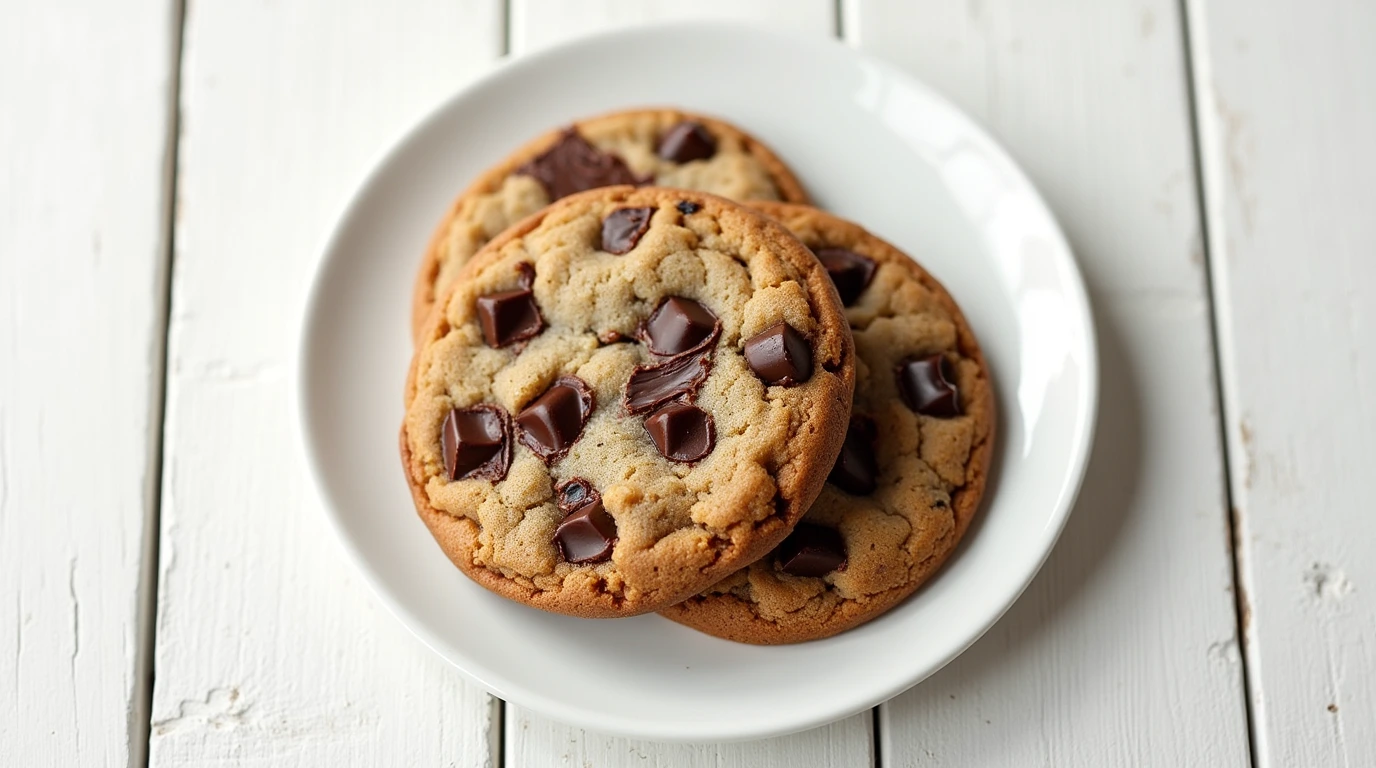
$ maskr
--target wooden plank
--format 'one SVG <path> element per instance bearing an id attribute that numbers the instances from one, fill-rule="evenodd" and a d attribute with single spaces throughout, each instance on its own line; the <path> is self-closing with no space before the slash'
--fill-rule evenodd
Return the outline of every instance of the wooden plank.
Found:
<path id="1" fill-rule="evenodd" d="M 490 765 L 496 712 L 488 698 L 402 630 L 368 594 L 319 513 L 293 436 L 290 377 L 302 300 L 324 239 L 347 199 L 390 140 L 500 52 L 502 5 L 496 0 L 415 0 L 384 10 L 365 0 L 270 1 L 196 0 L 187 10 L 182 89 L 182 124 L 168 385 L 152 757 L 153 766 L 251 765 Z M 413 268 L 405 254 L 397 268 Z"/>
<path id="2" fill-rule="evenodd" d="M 141 762 L 146 741 L 147 689 L 141 647 L 140 588 L 151 588 L 141 564 L 153 538 L 145 536 L 145 519 L 153 512 L 162 374 L 166 262 L 165 176 L 173 51 L 170 2 L 141 0 L 119 5 L 88 0 L 21 0 L 7 5 L 0 28 L 0 143 L 5 159 L 0 169 L 0 567 L 0 656 L 5 659 L 0 708 L 0 766 L 119 765 Z"/>
<path id="3" fill-rule="evenodd" d="M 1223 387 L 1241 571 L 1251 625 L 1245 635 L 1257 761 L 1262 766 L 1370 764 L 1376 753 L 1376 572 L 1376 517 L 1363 481 L 1376 465 L 1376 317 L 1376 228 L 1370 187 L 1376 174 L 1376 55 L 1369 43 L 1376 34 L 1376 5 L 1364 0 L 1254 4 L 1237 0 L 1188 1 L 1208 217 L 1209 248 L 1219 320 Z"/>
<path id="4" fill-rule="evenodd" d="M 842 27 L 851 43 L 898 63 L 945 93 L 990 128 L 1027 169 L 1061 219 L 1084 270 L 1096 308 L 1102 376 L 1098 437 L 1081 499 L 1053 556 L 1018 604 L 986 637 L 944 671 L 880 709 L 881 752 L 887 765 L 1242 765 L 1249 759 L 1242 668 L 1238 651 L 1208 302 L 1191 142 L 1187 83 L 1178 5 L 1170 0 L 1144 0 L 1130 4 L 1002 0 L 964 3 L 846 0 Z"/>
<path id="5" fill-rule="evenodd" d="M 609 768 L 621 765 L 725 766 L 782 766 L 824 764 L 833 768 L 872 765 L 869 712 L 829 726 L 787 737 L 739 744 L 667 745 L 587 733 L 540 717 L 518 707 L 507 706 L 506 764 L 515 766 L 592 765 Z M 672 0 L 579 0 L 512 0 L 510 36 L 514 55 L 592 32 L 650 22 L 719 18 L 784 26 L 801 34 L 834 35 L 835 29 L 834 3 L 829 0 L 774 0 L 743 3 L 727 0 L 687 3 Z"/>
<path id="6" fill-rule="evenodd" d="M 795 768 L 801 766 L 824 766 L 828 768 L 871 768 L 874 759 L 871 750 L 871 717 L 869 712 L 823 727 L 785 737 L 729 744 L 664 744 L 591 734 L 532 714 L 523 708 L 507 706 L 506 765 L 516 768 L 555 766 L 611 768 L 618 766 L 662 766 L 676 768 Z"/>
<path id="7" fill-rule="evenodd" d="M 649 23 L 661 23 L 690 20 L 719 19 L 765 24 L 772 28 L 789 30 L 799 34 L 834 35 L 836 21 L 834 0 L 695 0 L 691 2 L 676 2 L 672 0 L 510 0 L 510 22 L 509 33 L 512 54 L 528 53 L 551 44 L 593 33 Z"/>

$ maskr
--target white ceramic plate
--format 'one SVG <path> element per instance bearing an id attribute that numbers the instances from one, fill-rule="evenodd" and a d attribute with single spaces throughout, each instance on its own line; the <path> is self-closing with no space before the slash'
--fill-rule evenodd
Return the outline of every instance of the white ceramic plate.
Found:
<path id="1" fill-rule="evenodd" d="M 351 203 L 323 256 L 306 311 L 298 373 L 302 438 L 322 499 L 347 548 L 383 602 L 425 643 L 495 695 L 561 721 L 600 731 L 659 740 L 732 740 L 779 734 L 825 723 L 873 706 L 929 676 L 971 644 L 999 618 L 1032 579 L 1060 532 L 1082 479 L 1096 410 L 1097 362 L 1090 314 L 1080 275 L 1058 226 L 1032 186 L 999 146 L 948 102 L 900 71 L 836 43 L 797 39 L 758 29 L 700 24 L 616 32 L 582 40 L 508 63 L 452 97 L 387 154 Z M 675 105 L 723 117 L 766 141 L 791 165 L 820 206 L 857 221 L 919 258 L 949 289 L 967 313 L 991 363 L 1001 412 L 994 475 L 983 510 L 950 564 L 918 594 L 883 617 L 832 639 L 784 647 L 752 647 L 711 638 L 653 615 L 614 621 L 581 620 L 537 611 L 499 598 L 470 582 L 448 562 L 415 514 L 396 454 L 403 382 L 411 351 L 408 323 L 413 274 L 434 224 L 470 179 L 532 136 L 580 116 L 642 105 Z"/>

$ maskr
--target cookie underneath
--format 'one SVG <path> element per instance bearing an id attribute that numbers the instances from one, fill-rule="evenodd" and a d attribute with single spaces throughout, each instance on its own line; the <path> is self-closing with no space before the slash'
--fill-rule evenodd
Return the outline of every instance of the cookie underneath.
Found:
<path id="1" fill-rule="evenodd" d="M 808 202 L 803 189 L 788 167 L 764 144 L 724 121 L 672 109 L 639 109 L 586 119 L 536 138 L 479 176 L 452 204 L 429 243 L 418 274 L 413 294 L 413 334 L 419 334 L 437 297 L 444 294 L 467 262 L 482 246 L 510 226 L 565 195 L 597 187 L 648 182 L 661 186 L 699 190 L 738 200 L 773 200 Z"/>
<path id="2" fill-rule="evenodd" d="M 806 206 L 759 203 L 751 205 L 783 223 L 819 256 L 834 279 L 854 333 L 857 352 L 857 375 L 853 415 L 846 443 L 823 491 L 788 540 L 770 554 L 696 596 L 662 611 L 667 618 L 719 637 L 755 644 L 791 643 L 828 637 L 875 618 L 903 600 L 934 575 L 953 550 L 976 514 L 988 475 L 995 428 L 995 403 L 987 365 L 968 323 L 943 287 L 905 254 L 854 224 Z"/>

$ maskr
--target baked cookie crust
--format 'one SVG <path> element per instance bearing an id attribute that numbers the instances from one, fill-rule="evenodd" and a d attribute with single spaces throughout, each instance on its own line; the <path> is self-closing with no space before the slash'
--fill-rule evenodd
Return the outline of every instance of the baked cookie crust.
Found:
<path id="1" fill-rule="evenodd" d="M 617 617 L 657 610 L 696 594 L 776 547 L 816 498 L 844 440 L 854 386 L 855 354 L 842 306 L 825 268 L 786 228 L 751 209 L 703 192 L 621 186 L 566 197 L 493 240 L 465 266 L 424 326 L 408 379 L 400 453 L 418 512 L 450 559 L 478 583 L 506 597 L 543 609 L 584 617 Z M 551 401 L 550 392 L 571 377 L 585 384 L 592 397 L 591 411 L 578 423 L 577 386 Z M 590 517 L 566 495 L 579 480 L 597 493 L 602 510 Z M 706 309 L 717 325 L 694 324 L 692 311 L 660 315 L 671 299 Z M 685 407 L 710 418 L 710 450 L 696 458 L 702 436 Z M 794 343 L 770 350 L 781 323 L 804 341 L 805 361 Z M 659 392 L 670 365 L 696 383 Z M 548 462 L 529 446 L 558 442 L 558 454 Z M 483 442 L 505 423 L 508 433 L 499 450 Z M 455 411 L 480 427 L 456 427 Z M 538 403 L 551 418 L 530 417 Z"/>

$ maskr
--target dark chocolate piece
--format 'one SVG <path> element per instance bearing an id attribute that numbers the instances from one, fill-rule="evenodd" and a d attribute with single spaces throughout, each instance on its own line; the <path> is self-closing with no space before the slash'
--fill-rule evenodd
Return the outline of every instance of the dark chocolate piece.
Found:
<path id="1" fill-rule="evenodd" d="M 679 212 L 684 215 L 690 215 L 697 212 L 701 209 L 701 205 L 695 202 L 685 200 L 677 203 L 676 207 Z"/>
<path id="2" fill-rule="evenodd" d="M 909 408 L 920 414 L 941 418 L 948 418 L 962 415 L 958 391 L 953 382 L 955 376 L 950 362 L 942 353 L 922 358 L 909 358 L 897 366 L 895 373 L 900 394 Z"/>
<path id="3" fill-rule="evenodd" d="M 601 230 L 601 249 L 611 254 L 622 255 L 632 250 L 648 230 L 654 209 L 650 207 L 616 209 L 604 219 Z"/>
<path id="4" fill-rule="evenodd" d="M 663 301 L 642 326 L 639 334 L 651 353 L 662 356 L 670 356 L 692 351 L 705 346 L 716 338 L 720 332 L 721 324 L 718 318 L 702 304 L 690 299 L 679 297 L 669 297 Z"/>
<path id="5" fill-rule="evenodd" d="M 572 194 L 600 187 L 641 182 L 620 157 L 603 151 L 590 144 L 573 128 L 568 128 L 552 147 L 517 169 L 516 173 L 531 176 L 541 183 L 552 202 Z"/>
<path id="6" fill-rule="evenodd" d="M 611 557 L 617 534 L 615 522 L 605 510 L 602 503 L 598 501 L 585 504 L 567 516 L 557 527 L 554 538 L 565 560 L 570 563 L 579 564 L 605 561 Z"/>
<path id="7" fill-rule="evenodd" d="M 709 454 L 714 446 L 714 426 L 711 416 L 696 406 L 678 402 L 671 402 L 660 408 L 645 421 L 645 427 L 655 445 L 661 454 L 672 461 L 681 462 L 697 461 Z"/>
<path id="8" fill-rule="evenodd" d="M 684 121 L 677 124 L 667 131 L 661 139 L 657 150 L 658 156 L 662 159 L 680 164 L 712 157 L 716 151 L 716 142 L 702 124 L 692 121 Z"/>
<path id="9" fill-rule="evenodd" d="M 861 415 L 853 415 L 840 453 L 828 478 L 829 482 L 852 495 L 863 496 L 871 494 L 877 487 L 878 464 L 875 451 L 876 428 L 872 419 Z"/>
<path id="10" fill-rule="evenodd" d="M 809 379 L 813 370 L 811 349 L 807 340 L 787 323 L 780 321 L 745 342 L 744 353 L 747 361 L 753 371 L 768 385 L 794 386 Z"/>
<path id="11" fill-rule="evenodd" d="M 501 480 L 506 476 L 511 461 L 511 448 L 509 419 L 505 410 L 495 405 L 481 404 L 468 408 L 451 410 L 442 425 L 441 436 L 442 455 L 447 476 L 452 480 L 474 479 Z"/>
<path id="12" fill-rule="evenodd" d="M 536 275 L 534 267 L 530 262 L 519 262 L 516 266 L 519 276 L 518 280 L 521 288 L 528 290 L 532 289 Z"/>
<path id="13" fill-rule="evenodd" d="M 562 458 L 578 438 L 593 409 L 594 396 L 587 384 L 577 377 L 568 376 L 560 378 L 538 398 L 527 406 L 516 418 L 522 444 L 529 448 L 547 464 Z"/>
<path id="14" fill-rule="evenodd" d="M 580 477 L 573 477 L 556 487 L 557 503 L 561 511 L 568 514 L 592 502 L 601 500 L 600 495 L 588 480 Z"/>
<path id="15" fill-rule="evenodd" d="M 521 289 L 480 296 L 477 300 L 478 313 L 485 341 L 491 347 L 498 348 L 534 337 L 544 328 L 544 322 L 531 290 Z"/>
<path id="16" fill-rule="evenodd" d="M 807 523 L 800 523 L 779 546 L 775 552 L 776 561 L 784 572 L 795 576 L 820 577 L 837 570 L 843 570 L 847 561 L 847 556 L 844 541 L 839 531 L 833 528 Z"/>
<path id="17" fill-rule="evenodd" d="M 705 349 L 697 353 L 680 355 L 656 364 L 636 367 L 632 372 L 625 387 L 623 402 L 628 413 L 641 413 L 654 409 L 663 404 L 686 395 L 691 397 L 707 379 L 711 366 L 710 349 Z"/>
<path id="18" fill-rule="evenodd" d="M 837 248 L 823 248 L 815 251 L 816 256 L 826 269 L 837 290 L 843 306 L 852 306 L 873 279 L 877 265 L 872 259 L 845 249 Z"/>

